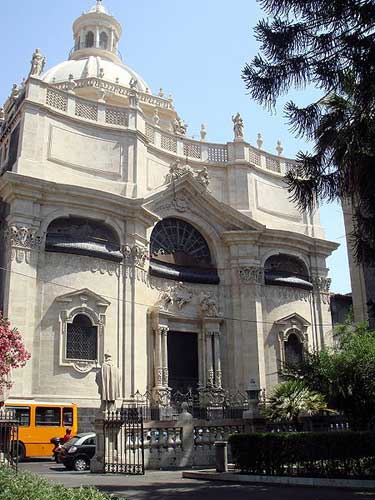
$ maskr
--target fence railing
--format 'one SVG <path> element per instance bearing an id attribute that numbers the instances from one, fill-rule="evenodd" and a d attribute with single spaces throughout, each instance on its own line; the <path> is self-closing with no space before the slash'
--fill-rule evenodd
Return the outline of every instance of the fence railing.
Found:
<path id="1" fill-rule="evenodd" d="M 18 454 L 19 449 L 18 438 L 18 422 L 15 418 L 12 412 L 8 412 L 0 409 L 0 467 L 5 465 L 14 468 L 16 471 L 18 467 Z"/>

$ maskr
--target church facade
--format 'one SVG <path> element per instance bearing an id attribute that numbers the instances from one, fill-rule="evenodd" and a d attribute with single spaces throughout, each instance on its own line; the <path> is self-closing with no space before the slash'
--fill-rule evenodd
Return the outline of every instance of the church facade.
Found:
<path id="1" fill-rule="evenodd" d="M 99 408 L 99 398 L 95 377 L 108 352 L 121 373 L 121 399 L 131 401 L 134 394 L 149 391 L 156 403 L 172 390 L 210 388 L 246 391 L 250 385 L 269 391 L 278 381 L 281 362 L 300 358 L 304 347 L 314 349 L 331 342 L 327 258 L 337 246 L 326 240 L 317 214 L 300 213 L 288 198 L 283 177 L 292 162 L 282 156 L 281 145 L 277 156 L 263 151 L 261 137 L 256 148 L 245 142 L 241 115 L 233 116 L 234 137 L 225 144 L 207 143 L 204 127 L 199 141 L 187 137 L 187 127 L 176 111 L 172 99 L 161 91 L 154 94 L 144 80 L 122 62 L 117 49 L 122 27 L 99 2 L 73 23 L 74 47 L 68 60 L 44 72 L 45 59 L 39 49 L 34 52 L 29 78 L 22 85 L 14 87 L 0 114 L 1 303 L 6 316 L 21 331 L 32 356 L 26 367 L 15 371 L 11 399 L 75 402 L 82 408 Z"/>

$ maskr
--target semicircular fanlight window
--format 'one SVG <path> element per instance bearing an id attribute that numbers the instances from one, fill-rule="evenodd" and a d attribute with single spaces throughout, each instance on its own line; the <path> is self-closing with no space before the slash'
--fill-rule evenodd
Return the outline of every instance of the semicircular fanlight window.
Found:
<path id="1" fill-rule="evenodd" d="M 194 266 L 201 266 L 206 267 L 211 265 L 211 258 L 210 251 L 206 242 L 202 235 L 190 224 L 182 220 L 171 218 L 167 218 L 157 224 L 153 231 L 151 239 L 151 257 L 155 259 L 177 265 Z"/>

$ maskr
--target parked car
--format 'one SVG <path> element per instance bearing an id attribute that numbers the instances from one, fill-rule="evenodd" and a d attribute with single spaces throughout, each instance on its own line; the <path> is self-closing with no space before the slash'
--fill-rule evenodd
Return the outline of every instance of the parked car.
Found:
<path id="1" fill-rule="evenodd" d="M 88 433 L 79 433 L 62 446 L 59 456 L 59 461 L 68 469 L 72 469 L 76 471 L 83 471 L 89 468 L 91 460 L 95 454 L 96 446 L 96 437 L 95 433 L 92 432 Z"/>

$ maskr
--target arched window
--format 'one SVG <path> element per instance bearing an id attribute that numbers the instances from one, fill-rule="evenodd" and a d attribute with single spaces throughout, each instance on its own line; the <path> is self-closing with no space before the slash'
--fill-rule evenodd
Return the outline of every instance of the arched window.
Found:
<path id="1" fill-rule="evenodd" d="M 92 31 L 88 31 L 85 38 L 85 46 L 86 48 L 90 48 L 94 46 L 94 35 Z"/>
<path id="2" fill-rule="evenodd" d="M 100 33 L 100 42 L 99 40 L 100 48 L 106 50 L 107 50 L 108 46 L 108 37 L 107 33 L 103 31 L 103 32 Z"/>
<path id="3" fill-rule="evenodd" d="M 66 350 L 66 358 L 72 360 L 77 360 L 94 361 L 98 359 L 98 350 L 97 327 L 92 325 L 91 321 L 85 314 L 78 314 L 73 320 L 73 322 L 67 325 Z"/>
<path id="4" fill-rule="evenodd" d="M 151 274 L 166 278 L 177 279 L 181 281 L 218 284 L 219 280 L 216 270 L 212 263 L 210 251 L 206 241 L 197 229 L 189 223 L 179 219 L 173 218 L 167 218 L 157 224 L 154 229 L 151 236 L 151 263 L 150 270 Z"/>
<path id="5" fill-rule="evenodd" d="M 45 251 L 52 252 L 66 253 L 97 257 L 118 262 L 122 260 L 122 254 L 120 250 L 120 245 L 117 234 L 113 230 L 103 223 L 98 221 L 74 217 L 58 218 L 50 224 L 47 230 L 46 243 Z"/>
<path id="6" fill-rule="evenodd" d="M 296 287 L 307 289 L 309 290 L 313 288 L 310 280 L 308 271 L 304 262 L 297 257 L 291 255 L 279 253 L 281 254 L 274 255 L 268 258 L 264 266 L 265 274 L 265 281 L 266 285 L 274 285 Z"/>
<path id="7" fill-rule="evenodd" d="M 285 355 L 285 360 L 286 364 L 290 365 L 297 366 L 301 364 L 303 360 L 303 345 L 299 337 L 297 332 L 293 331 L 289 333 L 288 338 L 284 343 Z"/>

